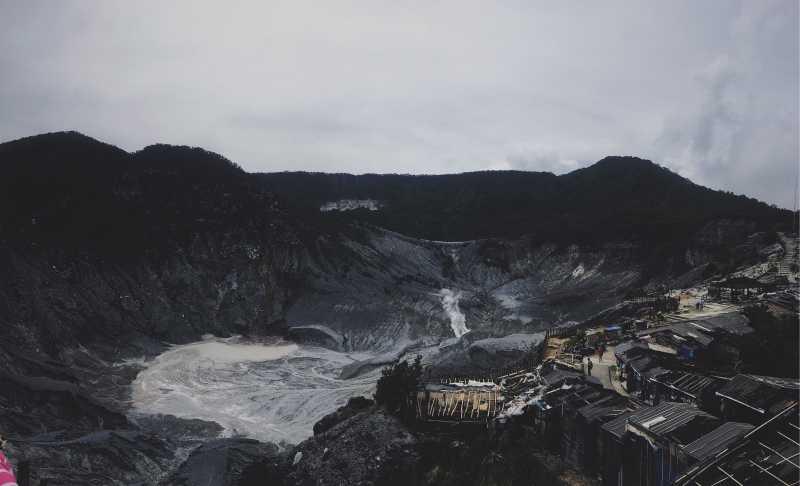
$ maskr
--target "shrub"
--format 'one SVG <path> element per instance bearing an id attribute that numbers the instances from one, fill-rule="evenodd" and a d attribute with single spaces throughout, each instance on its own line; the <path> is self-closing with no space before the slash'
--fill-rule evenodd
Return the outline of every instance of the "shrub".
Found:
<path id="1" fill-rule="evenodd" d="M 403 415 L 406 410 L 409 402 L 408 398 L 418 387 L 422 373 L 421 357 L 417 356 L 413 363 L 411 364 L 404 360 L 386 367 L 382 371 L 382 376 L 378 381 L 375 396 L 376 403 L 384 406 L 391 412 Z"/>

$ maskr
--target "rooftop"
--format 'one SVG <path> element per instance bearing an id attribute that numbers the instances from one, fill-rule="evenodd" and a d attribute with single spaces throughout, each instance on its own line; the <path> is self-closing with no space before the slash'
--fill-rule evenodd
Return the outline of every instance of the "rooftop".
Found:
<path id="1" fill-rule="evenodd" d="M 545 384 L 550 385 L 554 385 L 569 381 L 578 379 L 584 375 L 575 371 L 563 369 L 558 367 L 552 369 L 547 371 L 543 371 L 541 376 Z"/>
<path id="2" fill-rule="evenodd" d="M 553 408 L 577 410 L 587 405 L 593 404 L 606 397 L 611 392 L 591 383 L 582 381 L 570 385 L 564 384 L 559 387 L 551 387 L 543 394 L 540 406 L 546 409 Z"/>
<path id="3" fill-rule="evenodd" d="M 720 397 L 727 398 L 761 413 L 768 413 L 772 414 L 784 409 L 793 402 L 797 402 L 800 388 L 800 381 L 791 379 L 741 374 L 735 377 L 716 392 Z"/>
<path id="4" fill-rule="evenodd" d="M 616 418 L 611 420 L 603 425 L 602 429 L 610 433 L 618 438 L 622 438 L 625 434 L 627 430 L 627 425 L 629 417 L 634 414 L 634 411 L 629 410 L 624 412 L 623 412 Z"/>
<path id="5" fill-rule="evenodd" d="M 677 336 L 676 340 L 693 340 L 703 346 L 708 346 L 713 342 L 715 333 L 724 332 L 737 335 L 745 335 L 754 331 L 749 324 L 749 319 L 744 315 L 738 312 L 728 312 L 722 314 L 678 322 L 665 326 L 638 331 L 637 335 L 641 337 L 653 335 L 670 334 Z"/>
<path id="6" fill-rule="evenodd" d="M 697 398 L 707 389 L 721 388 L 727 382 L 725 379 L 691 372 L 683 371 L 673 370 L 653 377 L 652 376 L 651 380 L 683 393 L 691 395 L 693 397 Z"/>
<path id="7" fill-rule="evenodd" d="M 729 445 L 734 442 L 754 428 L 751 424 L 732 422 L 728 422 L 723 424 L 711 432 L 699 438 L 684 447 L 684 451 L 691 457 L 698 461 L 702 461 L 723 451 Z"/>
<path id="8" fill-rule="evenodd" d="M 584 406 L 577 411 L 588 422 L 599 421 L 606 422 L 617 418 L 628 411 L 628 400 L 624 397 L 609 391 L 606 396 L 595 402 Z"/>
<path id="9" fill-rule="evenodd" d="M 779 412 L 776 416 L 752 430 L 721 453 L 711 456 L 675 481 L 675 486 L 749 485 L 778 486 L 796 485 L 800 483 L 800 443 L 798 419 L 798 404 L 793 405 Z"/>
<path id="10" fill-rule="evenodd" d="M 619 358 L 623 358 L 629 355 L 632 355 L 638 352 L 640 353 L 647 348 L 647 344 L 637 341 L 633 340 L 629 340 L 621 343 L 616 346 L 614 352 L 615 356 Z"/>
<path id="11" fill-rule="evenodd" d="M 749 323 L 749 319 L 743 314 L 739 312 L 731 312 L 729 313 L 721 314 L 698 320 L 692 321 L 697 325 L 719 331 L 724 331 L 732 334 L 741 335 L 752 333 L 753 330 Z"/>
<path id="12" fill-rule="evenodd" d="M 636 429 L 646 431 L 655 436 L 669 436 L 679 443 L 688 443 L 703 435 L 705 431 L 715 427 L 718 422 L 717 418 L 705 412 L 690 404 L 671 402 L 664 402 L 658 405 L 642 409 L 631 415 L 628 419 L 628 424 Z"/>

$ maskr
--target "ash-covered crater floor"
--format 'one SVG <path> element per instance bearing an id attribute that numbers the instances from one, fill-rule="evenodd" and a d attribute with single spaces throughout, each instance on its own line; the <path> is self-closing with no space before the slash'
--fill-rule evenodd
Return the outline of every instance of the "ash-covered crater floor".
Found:
<path id="1" fill-rule="evenodd" d="M 175 346 L 148 362 L 132 384 L 132 414 L 137 415 L 173 415 L 181 418 L 213 421 L 224 427 L 226 436 L 241 435 L 267 442 L 295 444 L 311 436 L 316 422 L 346 403 L 353 396 L 371 396 L 381 372 L 377 368 L 350 379 L 339 379 L 340 371 L 348 364 L 373 358 L 370 353 L 343 353 L 319 347 L 284 342 L 264 343 L 247 342 L 238 338 L 208 338 L 199 342 Z"/>
<path id="2" fill-rule="evenodd" d="M 186 419 L 197 419 L 215 422 L 224 428 L 223 436 L 245 436 L 266 442 L 296 444 L 313 435 L 314 424 L 343 405 L 353 396 L 372 396 L 380 373 L 381 366 L 401 358 L 412 346 L 418 354 L 438 353 L 435 345 L 424 348 L 413 346 L 406 340 L 398 340 L 392 350 L 344 352 L 317 346 L 277 340 L 270 342 L 249 341 L 240 337 L 222 338 L 207 336 L 203 341 L 182 345 L 176 345 L 144 364 L 131 386 L 132 412 L 134 416 L 170 415 Z M 459 309 L 460 292 L 445 288 L 437 294 L 457 340 L 468 331 L 464 314 Z"/>

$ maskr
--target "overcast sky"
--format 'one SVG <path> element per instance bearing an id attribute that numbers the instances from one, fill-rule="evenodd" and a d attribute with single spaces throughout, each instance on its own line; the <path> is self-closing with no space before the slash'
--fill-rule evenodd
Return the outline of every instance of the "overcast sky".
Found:
<path id="1" fill-rule="evenodd" d="M 132 151 L 157 142 L 200 146 L 221 153 L 250 171 L 304 170 L 334 172 L 450 173 L 486 169 L 515 169 L 566 172 L 610 155 L 637 155 L 657 162 L 703 185 L 747 194 L 784 207 L 793 207 L 798 163 L 798 0 L 698 1 L 418 1 L 157 2 L 0 0 L 0 141 L 50 131 L 75 130 Z"/>

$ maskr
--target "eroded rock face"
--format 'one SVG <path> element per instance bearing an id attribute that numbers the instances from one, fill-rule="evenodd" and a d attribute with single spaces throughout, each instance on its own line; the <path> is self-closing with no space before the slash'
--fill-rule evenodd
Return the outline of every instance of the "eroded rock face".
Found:
<path id="1" fill-rule="evenodd" d="M 134 430 L 107 430 L 90 433 L 76 438 L 63 440 L 58 434 L 44 435 L 31 438 L 28 442 L 13 444 L 8 453 L 15 462 L 23 458 L 30 463 L 32 485 L 46 480 L 48 485 L 63 486 L 98 484 L 121 486 L 136 484 L 155 484 L 175 466 L 176 460 L 174 445 L 155 435 Z"/>
<path id="2" fill-rule="evenodd" d="M 226 486 L 255 484 L 268 485 L 280 480 L 278 465 L 281 458 L 278 447 L 273 444 L 262 443 L 255 440 L 239 438 L 212 440 L 195 449 L 181 465 L 174 474 L 160 484 L 164 486 Z"/>
<path id="3" fill-rule="evenodd" d="M 516 484 L 534 484 L 542 486 L 595 486 L 596 482 L 569 467 L 556 455 L 545 450 L 543 439 L 530 427 L 521 421 L 509 421 L 501 427 L 480 425 L 455 427 L 442 424 L 427 424 L 405 425 L 379 407 L 371 406 L 361 409 L 350 404 L 337 411 L 335 419 L 341 421 L 289 451 L 282 463 L 282 479 L 273 483 L 262 482 L 257 484 L 310 485 L 324 485 L 329 484 L 451 486 L 473 484 L 485 486 L 510 486 Z"/>
<path id="4" fill-rule="evenodd" d="M 287 308 L 286 319 L 289 328 L 305 338 L 341 343 L 344 350 L 388 350 L 430 338 L 439 340 L 477 332 L 488 337 L 501 337 L 509 334 L 538 332 L 558 322 L 582 319 L 612 304 L 642 277 L 640 248 L 628 245 L 610 245 L 598 248 L 536 244 L 526 239 L 447 243 L 418 240 L 375 228 L 362 228 L 357 234 L 342 243 L 334 259 L 328 251 L 308 262 L 306 284 Z M 325 333 L 310 332 L 308 324 L 325 325 Z"/>
<path id="5" fill-rule="evenodd" d="M 345 420 L 374 405 L 374 401 L 364 397 L 353 397 L 347 402 L 346 406 L 340 408 L 334 412 L 324 417 L 314 425 L 313 430 L 315 436 L 323 433 Z"/>
<path id="6" fill-rule="evenodd" d="M 331 240 L 320 240 L 314 248 L 299 245 L 265 244 L 232 234 L 198 237 L 193 244 L 169 256 L 112 263 L 92 255 L 65 255 L 57 252 L 0 247 L 0 337 L 7 345 L 0 352 L 0 362 L 22 382 L 35 375 L 50 380 L 21 403 L 11 404 L 18 413 L 5 416 L 4 433 L 25 436 L 64 427 L 73 438 L 112 428 L 123 433 L 144 433 L 136 424 L 125 424 L 126 386 L 136 375 L 136 367 L 118 366 L 122 360 L 162 353 L 165 343 L 199 340 L 203 334 L 276 334 L 291 326 L 326 324 L 326 332 L 310 335 L 324 345 L 349 350 L 369 349 L 392 358 L 401 350 L 420 342 L 430 347 L 454 334 L 440 295 L 441 288 L 456 289 L 467 328 L 454 363 L 468 356 L 465 345 L 476 339 L 537 330 L 557 320 L 588 311 L 616 298 L 617 289 L 634 281 L 638 274 L 629 267 L 635 257 L 630 250 L 589 251 L 543 246 L 532 248 L 526 241 L 452 244 L 421 241 L 373 228 L 353 228 Z M 175 466 L 173 459 L 161 459 L 159 448 L 118 455 L 121 464 L 108 464 L 130 479 L 142 462 L 163 475 Z M 17 459 L 30 459 L 34 465 L 46 462 L 45 455 L 24 448 Z M 48 448 L 55 461 L 70 461 L 74 454 L 67 449 Z M 376 474 L 371 463 L 363 466 L 367 478 Z M 383 358 L 358 368 L 371 369 L 384 363 Z M 179 446 L 162 437 L 164 449 Z M 37 422 L 26 421 L 25 416 L 38 417 Z M 104 455 L 99 447 L 89 454 Z"/>
<path id="7" fill-rule="evenodd" d="M 527 354 L 533 352 L 544 342 L 544 333 L 537 333 L 533 334 L 512 334 L 507 336 L 496 338 L 488 338 L 476 341 L 471 344 L 468 351 L 470 360 L 478 366 L 482 368 L 489 369 L 497 367 L 501 367 L 509 363 L 517 361 Z"/>
<path id="8" fill-rule="evenodd" d="M 303 442 L 290 454 L 292 464 L 287 468 L 286 485 L 404 485 L 415 484 L 418 473 L 419 456 L 415 448 L 417 441 L 410 431 L 398 419 L 379 408 L 370 408 L 355 414 L 320 434 Z"/>
<path id="9" fill-rule="evenodd" d="M 62 430 L 77 436 L 86 431 L 110 429 L 130 428 L 130 424 L 123 414 L 110 410 L 92 398 L 83 390 L 74 383 L 45 377 L 22 377 L 0 372 L 0 388 L 11 392 L 0 396 L 0 428 L 3 434 L 28 435 L 35 435 L 48 430 Z"/>

